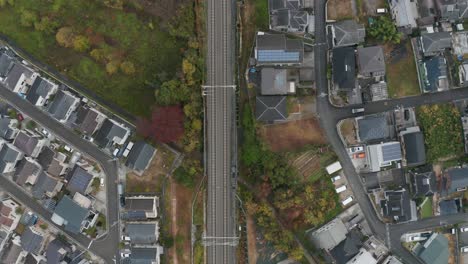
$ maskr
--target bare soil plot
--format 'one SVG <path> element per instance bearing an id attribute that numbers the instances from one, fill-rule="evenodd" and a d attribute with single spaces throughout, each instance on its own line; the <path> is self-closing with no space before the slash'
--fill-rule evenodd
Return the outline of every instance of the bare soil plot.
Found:
<path id="1" fill-rule="evenodd" d="M 295 159 L 292 163 L 293 167 L 295 167 L 299 174 L 303 176 L 305 178 L 311 175 L 318 170 L 320 170 L 320 158 L 316 153 L 316 152 L 311 150 L 304 153 Z"/>
<path id="2" fill-rule="evenodd" d="M 352 0 L 329 0 L 327 3 L 327 18 L 331 20 L 340 20 L 349 19 L 353 17 L 353 15 L 354 17 L 352 4 L 353 4 Z"/>
<path id="3" fill-rule="evenodd" d="M 287 123 L 283 123 L 271 125 L 266 125 L 260 128 L 259 130 L 261 138 L 270 146 L 271 150 L 276 152 L 294 150 L 305 146 L 309 144 L 315 144 L 320 145 L 326 143 L 326 139 L 317 119 L 316 117 L 288 122 Z"/>
<path id="4" fill-rule="evenodd" d="M 357 143 L 357 140 L 355 127 L 355 123 L 354 119 L 345 119 L 341 124 L 340 128 L 340 132 L 345 141 L 348 145 L 352 145 Z"/>
<path id="5" fill-rule="evenodd" d="M 247 221 L 247 232 L 248 252 L 248 256 L 250 263 L 257 263 L 258 254 L 256 244 L 257 244 L 256 237 L 256 227 L 251 215 L 247 214 L 246 223 Z"/>
<path id="6" fill-rule="evenodd" d="M 158 149 L 149 166 L 147 170 L 140 176 L 133 172 L 127 173 L 126 186 L 126 192 L 133 193 L 151 193 L 160 192 L 164 178 L 173 161 L 173 157 L 172 153 L 165 151 L 161 149 Z"/>
<path id="7" fill-rule="evenodd" d="M 189 0 L 131 0 L 127 6 L 128 9 L 137 9 L 137 11 L 141 11 L 148 15 L 153 16 L 159 18 L 164 22 L 165 22 L 172 18 L 176 13 L 177 8 L 181 5 L 189 2 Z"/>
<path id="8" fill-rule="evenodd" d="M 364 0 L 360 1 L 357 1 L 358 3 L 361 2 L 361 7 L 359 16 L 362 17 L 376 16 L 377 15 L 376 10 L 379 8 L 384 8 L 386 5 L 384 0 Z"/>

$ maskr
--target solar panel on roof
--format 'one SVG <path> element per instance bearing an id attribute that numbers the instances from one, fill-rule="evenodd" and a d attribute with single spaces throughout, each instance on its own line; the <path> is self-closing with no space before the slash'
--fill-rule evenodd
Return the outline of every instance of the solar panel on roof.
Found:
<path id="1" fill-rule="evenodd" d="M 300 57 L 300 53 L 296 51 L 294 52 L 282 50 L 259 50 L 257 54 L 257 57 L 258 61 L 269 62 L 284 62 L 295 61 L 299 61 Z"/>
<path id="2" fill-rule="evenodd" d="M 383 162 L 386 162 L 398 160 L 402 158 L 401 150 L 399 142 L 394 144 L 392 144 L 382 145 L 382 150 Z"/>

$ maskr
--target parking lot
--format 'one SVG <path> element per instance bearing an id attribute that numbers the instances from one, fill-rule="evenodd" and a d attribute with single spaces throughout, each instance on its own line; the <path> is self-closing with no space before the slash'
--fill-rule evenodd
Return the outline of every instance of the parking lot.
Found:
<path id="1" fill-rule="evenodd" d="M 340 201 L 342 202 L 343 201 L 347 198 L 353 194 L 351 190 L 348 185 L 346 178 L 342 172 L 341 172 L 338 174 L 340 178 L 339 179 L 334 181 L 333 183 L 335 187 L 335 189 L 337 189 L 343 186 L 346 186 L 346 190 L 342 191 L 343 192 L 338 193 Z M 330 177 L 332 178 L 336 178 L 336 176 L 334 177 Z"/>

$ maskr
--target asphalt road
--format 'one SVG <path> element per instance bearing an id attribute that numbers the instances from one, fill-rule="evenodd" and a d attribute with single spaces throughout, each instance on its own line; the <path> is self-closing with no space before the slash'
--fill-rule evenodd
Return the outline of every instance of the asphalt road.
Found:
<path id="1" fill-rule="evenodd" d="M 408 264 L 418 263 L 422 262 L 402 247 L 400 240 L 401 236 L 405 233 L 413 231 L 433 228 L 438 226 L 459 223 L 468 220 L 468 214 L 459 214 L 448 216 L 442 216 L 434 217 L 414 222 L 392 225 L 386 225 L 380 221 L 370 201 L 367 196 L 359 176 L 356 172 L 354 167 L 337 132 L 336 124 L 341 120 L 346 118 L 359 116 L 351 113 L 352 108 L 364 107 L 366 110 L 358 115 L 365 115 L 393 110 L 398 106 L 403 106 L 407 107 L 438 103 L 448 102 L 463 98 L 468 98 L 468 89 L 466 88 L 437 93 L 392 100 L 374 102 L 361 106 L 357 105 L 340 108 L 331 105 L 328 95 L 327 62 L 326 28 L 325 17 L 325 0 L 315 0 L 315 37 L 316 43 L 314 47 L 315 57 L 315 70 L 317 93 L 317 111 L 319 115 L 320 122 L 326 134 L 327 138 L 337 155 L 341 163 L 349 184 L 354 194 L 355 199 L 359 204 L 374 235 L 386 243 L 390 250 Z"/>
<path id="2" fill-rule="evenodd" d="M 205 169 L 208 179 L 207 187 L 206 230 L 205 240 L 207 264 L 236 263 L 236 247 L 237 243 L 236 224 L 236 210 L 232 176 L 235 157 L 236 155 L 234 146 L 236 126 L 234 117 L 235 109 L 234 54 L 234 30 L 235 7 L 232 0 L 208 0 L 207 5 L 207 78 L 205 88 L 205 113 L 206 131 L 205 138 L 206 142 Z"/>
<path id="3" fill-rule="evenodd" d="M 71 129 L 67 128 L 44 112 L 40 110 L 2 85 L 0 85 L 0 95 L 4 100 L 58 137 L 82 153 L 94 159 L 100 164 L 106 175 L 107 213 L 108 234 L 90 244 L 92 242 L 88 239 L 80 238 L 80 236 L 72 236 L 68 232 L 66 234 L 80 243 L 82 247 L 89 248 L 95 254 L 103 258 L 108 263 L 113 263 L 115 258 L 118 264 L 119 258 L 119 247 L 118 249 L 119 237 L 118 223 L 119 217 L 119 203 L 117 187 L 118 173 L 118 163 L 96 146 L 78 136 Z M 16 192 L 13 185 L 2 185 L 0 186 L 10 192 L 28 207 L 32 209 L 42 217 L 50 220 L 50 213 L 47 215 L 45 210 L 39 210 L 39 204 L 31 197 L 20 195 L 21 189 L 17 186 Z"/>

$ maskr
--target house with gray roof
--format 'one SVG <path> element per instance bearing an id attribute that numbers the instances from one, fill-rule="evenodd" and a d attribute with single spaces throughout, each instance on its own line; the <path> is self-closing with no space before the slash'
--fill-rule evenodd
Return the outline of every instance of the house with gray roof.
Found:
<path id="1" fill-rule="evenodd" d="M 287 109 L 287 96 L 257 96 L 256 101 L 255 112 L 256 120 L 263 122 L 269 122 L 269 123 L 278 121 L 282 121 L 286 120 L 288 116 Z"/>
<path id="2" fill-rule="evenodd" d="M 71 250 L 70 246 L 61 240 L 57 238 L 56 238 L 49 243 L 46 250 L 46 254 L 47 264 L 54 264 L 61 263 L 67 255 Z"/>
<path id="3" fill-rule="evenodd" d="M 413 248 L 413 253 L 418 257 L 426 264 L 444 264 L 448 263 L 449 257 L 449 243 L 447 238 L 442 234 L 437 233 L 433 233 L 426 241 L 420 242 Z"/>
<path id="4" fill-rule="evenodd" d="M 58 177 L 64 174 L 67 167 L 67 164 L 64 163 L 65 158 L 63 153 L 61 153 L 57 152 L 49 147 L 44 147 L 37 159 L 39 164 L 40 164 L 45 171 L 52 176 L 57 177 Z"/>
<path id="5" fill-rule="evenodd" d="M 62 189 L 63 183 L 56 178 L 51 176 L 45 172 L 43 171 L 41 172 L 40 172 L 35 183 L 32 188 L 32 196 L 37 199 L 42 199 L 46 197 L 52 198 L 53 197 Z"/>
<path id="6" fill-rule="evenodd" d="M 130 223 L 125 226 L 125 232 L 130 238 L 131 243 L 139 245 L 148 244 L 154 244 L 158 241 L 159 233 L 159 227 L 158 222 L 143 222 L 141 223 Z"/>
<path id="7" fill-rule="evenodd" d="M 339 48 L 333 48 L 332 66 L 333 80 L 333 85 L 334 89 L 341 91 L 352 91 L 356 86 L 356 63 L 355 52 L 354 48 L 350 47 L 343 47 Z"/>
<path id="8" fill-rule="evenodd" d="M 385 75 L 385 70 L 386 70 L 384 58 L 383 50 L 381 46 L 372 46 L 370 47 L 361 47 L 357 48 L 357 53 L 359 74 L 366 77 L 380 77 Z"/>
<path id="9" fill-rule="evenodd" d="M 27 227 L 26 229 L 21 236 L 21 243 L 22 249 L 29 253 L 32 253 L 38 255 L 41 249 L 44 239 L 43 235 L 36 230 L 32 227 Z"/>
<path id="10" fill-rule="evenodd" d="M 283 66 L 301 65 L 303 61 L 304 53 L 304 45 L 302 39 L 291 39 L 287 38 L 285 34 L 270 34 L 258 33 L 256 38 L 255 57 L 258 66 L 262 65 L 265 66 L 285 65 Z"/>
<path id="11" fill-rule="evenodd" d="M 407 167 L 413 167 L 422 165 L 426 163 L 426 153 L 423 133 L 420 131 L 419 127 L 412 127 L 405 130 L 399 133 L 402 139 L 403 147 L 405 155 L 405 159 Z"/>
<path id="12" fill-rule="evenodd" d="M 456 214 L 459 212 L 459 208 L 457 204 L 457 202 L 460 202 L 456 199 L 451 199 L 447 200 L 441 200 L 439 203 L 439 211 L 441 216 Z"/>
<path id="13" fill-rule="evenodd" d="M 381 212 L 384 217 L 392 221 L 397 222 L 402 222 L 413 221 L 417 220 L 416 209 L 416 205 L 414 201 L 410 199 L 408 191 L 403 188 L 399 190 L 388 190 L 383 193 L 385 198 L 380 201 Z"/>
<path id="14" fill-rule="evenodd" d="M 1 116 L 0 119 L 0 137 L 6 140 L 12 140 L 15 138 L 19 131 L 17 128 L 18 121 L 15 119 L 11 119 L 7 116 Z"/>
<path id="15" fill-rule="evenodd" d="M 389 122 L 388 118 L 389 118 L 387 114 L 376 114 L 374 115 L 370 115 L 356 118 L 357 126 L 357 134 L 359 142 L 363 142 L 380 141 L 384 139 L 388 139 L 393 137 L 394 131 L 393 126 Z"/>
<path id="16" fill-rule="evenodd" d="M 13 176 L 14 181 L 19 185 L 23 185 L 27 183 L 31 185 L 34 185 L 40 172 L 42 171 L 42 168 L 37 161 L 29 157 L 24 157 L 18 164 L 18 166 Z"/>
<path id="17" fill-rule="evenodd" d="M 440 15 L 441 20 L 446 21 L 452 22 L 452 23 L 468 18 L 468 1 L 466 0 L 436 0 L 436 5 L 439 9 Z"/>
<path id="18" fill-rule="evenodd" d="M 68 91 L 62 90 L 60 89 L 56 94 L 54 99 L 49 106 L 47 112 L 53 117 L 60 122 L 66 122 L 70 116 L 72 112 L 76 109 L 80 101 L 80 99 L 72 94 Z"/>
<path id="19" fill-rule="evenodd" d="M 304 5 L 302 0 L 269 0 L 270 29 L 278 31 L 281 31 L 293 33 L 305 33 L 309 25 L 309 21 L 310 17 L 307 11 L 303 10 Z"/>
<path id="20" fill-rule="evenodd" d="M 129 214 L 128 216 L 134 215 L 144 219 L 151 218 L 156 218 L 158 214 L 159 199 L 155 196 L 135 196 L 131 197 L 126 197 L 125 210 Z"/>
<path id="21" fill-rule="evenodd" d="M 25 155 L 32 157 L 37 157 L 41 151 L 47 140 L 43 138 L 38 134 L 32 131 L 28 130 L 21 130 L 17 135 L 14 141 L 13 145 L 23 152 L 24 152 Z"/>
<path id="22" fill-rule="evenodd" d="M 75 165 L 75 167 L 68 173 L 67 178 L 68 183 L 66 187 L 67 190 L 70 191 L 71 195 L 73 195 L 77 192 L 78 192 L 84 195 L 86 194 L 86 191 L 93 177 L 92 175 L 81 167 L 77 165 Z"/>
<path id="23" fill-rule="evenodd" d="M 42 77 L 38 76 L 35 80 L 28 92 L 26 96 L 26 100 L 27 100 L 31 103 L 36 106 L 43 106 L 50 97 L 57 92 L 58 88 L 58 85 L 49 80 Z"/>
<path id="24" fill-rule="evenodd" d="M 106 116 L 97 110 L 93 108 L 86 106 L 80 106 L 77 111 L 77 115 L 75 120 L 73 121 L 73 125 L 75 129 L 76 129 L 82 133 L 88 135 L 93 135 L 96 131 L 102 124 L 106 118 Z"/>
<path id="25" fill-rule="evenodd" d="M 360 248 L 362 247 L 366 238 L 359 229 L 352 229 L 346 234 L 346 238 L 331 250 L 329 252 L 335 263 L 346 263 L 359 253 Z"/>
<path id="26" fill-rule="evenodd" d="M 392 17 L 395 21 L 397 28 L 402 29 L 407 33 L 412 29 L 417 27 L 417 19 L 419 18 L 419 14 L 417 4 L 415 1 L 407 0 L 389 0 L 390 14 L 391 12 Z"/>
<path id="27" fill-rule="evenodd" d="M 295 93 L 295 85 L 294 81 L 288 81 L 288 73 L 287 69 L 272 68 L 266 67 L 261 69 L 261 95 L 285 95 Z"/>
<path id="28" fill-rule="evenodd" d="M 464 167 L 460 167 L 462 168 L 452 168 L 447 170 L 444 174 L 444 176 L 442 180 L 442 188 L 443 186 L 442 194 L 448 195 L 457 192 L 463 191 L 467 189 L 468 187 L 468 168 Z"/>
<path id="29" fill-rule="evenodd" d="M 79 205 L 68 196 L 64 196 L 57 205 L 52 216 L 51 220 L 56 224 L 60 226 L 65 226 L 65 230 L 74 233 L 78 233 L 81 231 L 83 223 L 88 215 L 88 210 L 84 208 Z"/>
<path id="30" fill-rule="evenodd" d="M 9 55 L 5 52 L 1 52 L 0 55 L 0 80 L 1 80 L 6 77 L 11 68 L 12 68 L 14 60 L 13 57 Z"/>
<path id="31" fill-rule="evenodd" d="M 155 154 L 156 150 L 153 146 L 143 141 L 137 141 L 134 145 L 130 151 L 127 159 L 125 165 L 128 167 L 141 174 L 146 170 Z"/>
<path id="32" fill-rule="evenodd" d="M 419 197 L 432 196 L 437 190 L 436 180 L 434 172 L 430 170 L 425 172 L 410 171 L 409 173 L 412 185 L 413 193 L 415 197 Z"/>
<path id="33" fill-rule="evenodd" d="M 350 19 L 348 20 L 344 20 L 337 22 L 332 25 L 333 46 L 336 47 L 352 46 L 364 42 L 365 38 L 365 29 L 364 25 L 358 23 L 354 20 Z"/>
<path id="34" fill-rule="evenodd" d="M 38 74 L 24 65 L 19 62 L 14 62 L 4 81 L 6 88 L 16 93 L 27 93 L 28 87 L 32 85 L 34 81 Z"/>
<path id="35" fill-rule="evenodd" d="M 317 248 L 323 249 L 328 251 L 332 249 L 344 240 L 346 239 L 346 235 L 348 231 L 341 219 L 336 218 L 314 231 L 310 235 L 311 240 Z"/>
<path id="36" fill-rule="evenodd" d="M 447 49 L 451 48 L 452 44 L 452 37 L 450 32 L 434 32 L 432 33 L 422 33 L 419 39 L 419 43 L 422 53 L 426 56 L 434 56 L 442 53 Z"/>
<path id="37" fill-rule="evenodd" d="M 111 119 L 106 119 L 103 123 L 101 127 L 96 133 L 94 137 L 96 143 L 99 147 L 104 148 L 109 148 L 114 145 L 123 145 L 128 138 L 130 134 L 130 130 L 122 124 L 120 124 L 115 121 Z"/>
<path id="38" fill-rule="evenodd" d="M 135 264 L 149 264 L 160 263 L 160 256 L 163 252 L 163 248 L 159 246 L 155 246 L 157 247 L 132 247 L 131 250 L 130 259 L 130 263 Z"/>
<path id="39" fill-rule="evenodd" d="M 0 155 L 0 172 L 3 173 L 9 173 L 14 171 L 17 163 L 18 163 L 18 161 L 22 159 L 24 155 L 20 150 L 13 145 L 9 143 L 5 143 L 4 141 L 0 143 L 1 144 Z"/>
<path id="40" fill-rule="evenodd" d="M 2 256 L 1 263 L 16 263 L 22 251 L 22 246 L 14 242 L 12 242 L 4 251 Z"/>

